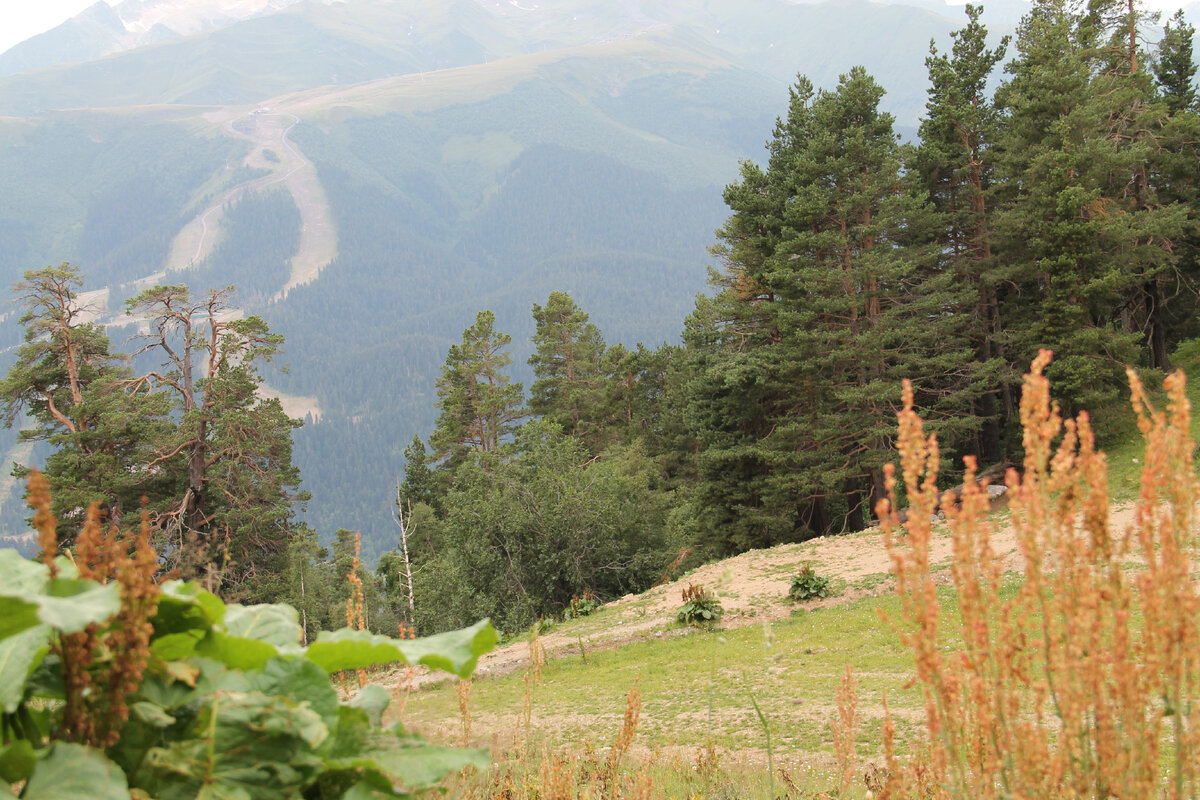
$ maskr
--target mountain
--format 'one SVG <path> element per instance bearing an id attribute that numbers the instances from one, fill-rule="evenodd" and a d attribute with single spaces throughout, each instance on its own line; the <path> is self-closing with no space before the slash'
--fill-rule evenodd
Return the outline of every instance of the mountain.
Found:
<path id="1" fill-rule="evenodd" d="M 67 63 L 87 61 L 111 54 L 159 43 L 279 10 L 297 0 L 146 0 L 125 0 L 113 7 L 103 0 L 98 2 L 51 30 L 22 42 L 0 54 L 0 76 Z"/>
<path id="2" fill-rule="evenodd" d="M 742 158 L 759 158 L 797 71 L 828 87 L 855 63 L 864 63 L 889 91 L 888 106 L 911 135 L 923 106 L 928 41 L 946 42 L 959 20 L 926 8 L 846 0 L 812 3 L 762 0 L 350 0 L 336 4 L 305 2 L 93 60 L 25 71 L 0 78 L 0 277 L 11 284 L 27 269 L 68 260 L 80 264 L 96 294 L 92 302 L 118 346 L 130 332 L 120 312 L 122 300 L 156 279 L 190 283 L 195 289 L 236 284 L 244 311 L 261 314 L 285 337 L 288 372 L 268 375 L 271 387 L 307 425 L 296 433 L 296 457 L 313 497 L 307 515 L 325 538 L 339 527 L 362 530 L 368 555 L 391 547 L 391 490 L 414 432 L 427 436 L 436 414 L 434 382 L 447 351 L 483 307 L 495 311 L 498 328 L 513 335 L 514 371 L 527 385 L 531 306 L 555 290 L 569 291 L 613 343 L 656 345 L 675 338 L 704 283 L 713 231 L 727 216 L 721 196 Z M 0 320 L 0 351 L 20 341 L 11 313 Z M 0 521 L 14 530 L 13 492 L 0 496 Z M 165 0 L 143 0 L 142 6 L 166 8 Z"/>

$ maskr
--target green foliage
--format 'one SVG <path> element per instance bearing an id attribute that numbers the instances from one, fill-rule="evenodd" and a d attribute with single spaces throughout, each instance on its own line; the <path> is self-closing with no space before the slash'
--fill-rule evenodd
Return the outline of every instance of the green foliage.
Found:
<path id="1" fill-rule="evenodd" d="M 487 310 L 477 313 L 475 324 L 464 330 L 461 344 L 451 346 L 437 384 L 439 417 L 436 429 L 430 438 L 431 447 L 449 469 L 453 469 L 471 453 L 495 453 L 514 431 L 516 421 L 523 417 L 523 389 L 520 383 L 513 384 L 505 369 L 511 362 L 511 355 L 506 351 L 512 337 L 494 331 L 495 315 Z"/>
<path id="2" fill-rule="evenodd" d="M 415 568 L 417 627 L 421 630 L 442 630 L 487 615 L 505 632 L 525 630 L 538 618 L 559 616 L 573 596 L 590 589 L 600 597 L 615 597 L 650 587 L 672 550 L 663 531 L 669 499 L 652 489 L 652 464 L 635 450 L 609 454 L 594 459 L 577 439 L 563 436 L 560 428 L 541 421 L 522 426 L 515 442 L 498 457 L 477 456 L 464 462 L 455 473 L 454 483 L 442 501 L 446 511 L 438 526 L 439 538 L 428 543 L 435 555 L 427 558 L 424 545 L 417 546 Z"/>
<path id="3" fill-rule="evenodd" d="M 599 329 L 566 293 L 552 291 L 545 306 L 533 305 L 533 317 L 537 328 L 532 340 L 536 350 L 529 360 L 537 379 L 531 387 L 530 411 L 560 426 L 569 435 L 582 437 L 594 447 L 605 422 L 606 395 L 612 383 L 603 372 L 606 345 Z"/>
<path id="4" fill-rule="evenodd" d="M 1154 72 L 1163 95 L 1172 114 L 1197 110 L 1197 96 L 1194 82 L 1197 70 L 1193 55 L 1193 43 L 1196 29 L 1186 21 L 1182 10 L 1178 10 L 1163 28 L 1163 36 L 1158 45 L 1157 57 L 1154 64 Z"/>
<path id="5" fill-rule="evenodd" d="M 600 608 L 602 604 L 597 596 L 588 589 L 578 595 L 573 595 L 568 605 L 563 612 L 563 620 L 581 618 L 589 615 Z"/>
<path id="6" fill-rule="evenodd" d="M 173 490 L 173 478 L 167 471 L 146 469 L 155 457 L 154 445 L 171 430 L 166 397 L 127 392 L 125 388 L 133 374 L 111 350 L 103 325 L 84 321 L 87 313 L 79 296 L 84 280 L 76 266 L 66 263 L 28 272 L 14 288 L 23 307 L 24 344 L 0 384 L 0 404 L 6 425 L 12 425 L 25 414 L 32 424 L 19 434 L 23 440 L 45 440 L 55 448 L 44 465 L 52 487 L 60 538 L 66 539 L 82 523 L 84 512 L 92 502 L 99 502 L 114 515 L 137 508 L 142 497 L 149 497 L 154 511 L 164 510 L 166 494 Z"/>
<path id="7" fill-rule="evenodd" d="M 818 91 L 802 76 L 793 88 L 787 115 L 776 124 L 767 169 L 743 162 L 740 181 L 727 187 L 724 197 L 732 212 L 714 249 L 725 267 L 711 276 L 719 294 L 700 299 L 684 333 L 694 366 L 686 390 L 688 422 L 699 443 L 700 486 L 695 498 L 703 530 L 701 544 L 711 553 L 729 553 L 846 529 L 862 529 L 883 489 L 882 465 L 890 456 L 890 415 L 883 411 L 896 402 L 899 377 L 937 386 L 971 360 L 958 318 L 944 310 L 959 304 L 958 285 L 936 266 L 936 250 L 926 239 L 934 218 L 920 193 L 902 192 L 899 149 L 891 116 L 880 109 L 881 87 L 859 67 L 842 77 L 835 91 Z"/>
<path id="8" fill-rule="evenodd" d="M 301 647 L 296 611 L 284 605 L 229 606 L 195 584 L 173 581 L 163 584 L 150 645 L 154 656 L 138 690 L 128 698 L 132 712 L 117 742 L 103 751 L 58 741 L 60 708 L 45 701 L 61 696 L 63 676 L 59 654 L 47 657 L 49 645 L 64 633 L 90 625 L 104 626 L 118 608 L 116 586 L 62 578 L 50 581 L 45 567 L 0 549 L 0 606 L 33 627 L 11 625 L 0 631 L 0 692 L 5 745 L 0 750 L 0 787 L 26 779 L 25 798 L 90 797 L 125 800 L 133 789 L 166 800 L 200 797 L 280 798 L 403 797 L 469 765 L 485 766 L 485 752 L 431 746 L 397 726 L 379 725 L 389 694 L 369 685 L 348 702 L 341 702 L 330 681 L 330 672 L 399 662 L 421 664 L 467 678 L 479 657 L 496 643 L 496 634 L 486 620 L 462 631 L 417 640 L 399 641 L 351 630 L 323 634 L 309 648 Z"/>
<path id="9" fill-rule="evenodd" d="M 812 599 L 829 597 L 833 594 L 830 584 L 830 578 L 818 575 L 816 571 L 811 564 L 806 564 L 797 575 L 793 576 L 788 594 L 789 599 L 801 601 Z"/>
<path id="10" fill-rule="evenodd" d="M 715 625 L 723 615 L 724 611 L 719 599 L 703 587 L 690 584 L 682 592 L 683 605 L 677 611 L 676 620 L 682 624 L 700 627 Z"/>

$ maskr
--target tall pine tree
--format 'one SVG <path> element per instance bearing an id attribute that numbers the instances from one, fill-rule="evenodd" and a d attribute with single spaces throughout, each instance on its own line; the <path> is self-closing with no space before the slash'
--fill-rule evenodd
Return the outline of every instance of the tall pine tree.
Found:
<path id="1" fill-rule="evenodd" d="M 929 197 L 937 218 L 938 269 L 952 275 L 961 288 L 958 306 L 948 310 L 960 316 L 964 334 L 971 343 L 973 357 L 945 388 L 970 394 L 972 407 L 959 409 L 959 414 L 978 418 L 979 434 L 964 448 L 981 456 L 985 464 L 1000 461 L 1006 451 L 1003 433 L 1007 422 L 1015 415 L 1014 388 L 1021 372 L 1005 369 L 1006 330 L 1000 314 L 1000 298 L 1006 287 L 996 276 L 989 196 L 995 179 L 993 154 L 1000 115 L 987 90 L 988 79 L 1004 55 L 1007 36 L 995 50 L 987 48 L 987 29 L 979 22 L 982 6 L 966 5 L 967 26 L 953 33 L 951 52 L 942 55 L 932 43 L 926 63 L 930 81 L 925 117 L 920 126 L 920 145 L 915 152 L 913 177 Z"/>
<path id="2" fill-rule="evenodd" d="M 516 422 L 525 416 L 522 384 L 512 382 L 505 370 L 512 361 L 507 349 L 512 337 L 495 331 L 495 316 L 490 310 L 478 311 L 475 323 L 464 331 L 461 344 L 452 345 L 436 384 L 440 413 L 435 431 L 430 437 L 430 445 L 443 467 L 453 471 L 470 453 L 495 453 L 515 429 Z"/>
<path id="3" fill-rule="evenodd" d="M 793 88 L 788 115 L 777 124 L 766 171 L 744 164 L 741 181 L 725 190 L 732 216 L 718 234 L 726 270 L 715 278 L 722 291 L 713 300 L 701 300 L 685 335 L 697 354 L 690 406 L 702 449 L 700 503 L 711 546 L 733 551 L 830 531 L 864 527 L 883 491 L 882 465 L 888 458 L 899 379 L 940 386 L 971 357 L 952 308 L 959 303 L 954 277 L 936 268 L 936 246 L 931 243 L 935 220 L 922 195 L 902 192 L 899 148 L 889 115 L 878 110 L 883 90 L 859 67 L 842 78 L 836 91 L 816 93 L 804 78 Z M 962 397 L 931 395 L 931 404 L 962 404 Z"/>

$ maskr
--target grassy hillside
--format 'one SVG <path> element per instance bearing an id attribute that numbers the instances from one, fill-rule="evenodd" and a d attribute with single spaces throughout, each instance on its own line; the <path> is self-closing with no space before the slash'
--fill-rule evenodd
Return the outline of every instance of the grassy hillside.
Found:
<path id="1" fill-rule="evenodd" d="M 540 631 L 521 634 L 482 660 L 464 709 L 461 689 L 402 671 L 384 677 L 406 701 L 403 723 L 439 741 L 462 741 L 464 718 L 469 718 L 470 741 L 493 749 L 500 774 L 546 775 L 559 758 L 587 759 L 592 747 L 603 756 L 621 728 L 627 693 L 637 687 L 641 703 L 632 771 L 645 770 L 656 787 L 653 796 L 767 797 L 768 732 L 777 781 L 790 797 L 811 797 L 804 792 L 828 792 L 837 785 L 831 724 L 838 714 L 838 689 L 847 665 L 852 665 L 859 685 L 857 753 L 866 763 L 879 763 L 885 696 L 902 752 L 923 724 L 924 696 L 913 684 L 915 667 L 911 650 L 903 645 L 892 622 L 904 618 L 891 562 L 878 529 L 747 553 L 703 567 L 640 595 L 620 598 L 583 617 L 541 626 Z M 1133 500 L 1145 454 L 1141 435 L 1128 417 L 1110 422 L 1110 530 L 1119 535 L 1136 522 Z M 952 585 L 953 544 L 945 522 L 935 526 L 930 555 L 931 576 L 942 608 L 940 650 L 958 648 L 959 600 Z M 1021 584 L 1025 562 L 1008 510 L 993 512 L 990 545 L 1005 578 L 1001 596 L 1011 596 Z M 698 584 L 718 594 L 726 613 L 714 629 L 688 628 L 674 621 L 683 588 Z M 800 601 L 787 599 L 791 579 L 807 566 L 830 581 L 831 597 Z M 1148 562 L 1131 552 L 1121 567 L 1136 574 Z M 1185 347 L 1176 360 L 1196 371 L 1198 354 Z M 858 776 L 849 795 L 834 796 L 867 797 Z M 1200 400 L 1200 381 L 1187 391 L 1192 404 Z M 1200 424 L 1193 420 L 1192 437 L 1200 433 Z"/>

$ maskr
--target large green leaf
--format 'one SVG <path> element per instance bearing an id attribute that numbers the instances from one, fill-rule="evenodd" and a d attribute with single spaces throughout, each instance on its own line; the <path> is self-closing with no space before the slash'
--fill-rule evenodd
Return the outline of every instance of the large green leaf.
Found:
<path id="1" fill-rule="evenodd" d="M 330 681 L 327 673 L 316 665 L 302 658 L 272 658 L 259 670 L 247 675 L 249 688 L 267 695 L 277 695 L 303 703 L 317 713 L 331 730 L 336 727 L 338 720 L 338 696 Z"/>
<path id="2" fill-rule="evenodd" d="M 4 594 L 18 596 L 40 592 L 48 578 L 48 569 L 42 563 L 25 558 L 13 548 L 0 549 L 0 585 Z"/>
<path id="3" fill-rule="evenodd" d="M 0 711 L 11 713 L 16 710 L 24 695 L 29 673 L 44 659 L 52 629 L 46 625 L 38 625 L 10 637 L 0 640 Z"/>
<path id="4" fill-rule="evenodd" d="M 38 605 L 31 601 L 16 597 L 8 596 L 0 596 L 0 641 L 25 631 L 39 624 Z"/>
<path id="5" fill-rule="evenodd" d="M 264 604 L 245 606 L 238 604 L 230 604 L 226 606 L 225 623 L 226 632 L 230 635 L 265 642 L 277 647 L 298 646 L 301 641 L 302 634 L 296 610 L 289 605 L 281 604 Z"/>
<path id="6" fill-rule="evenodd" d="M 377 684 L 371 683 L 361 689 L 350 702 L 351 707 L 361 709 L 367 713 L 371 725 L 378 727 L 382 724 L 382 716 L 391 700 L 391 695 L 387 690 Z"/>
<path id="7" fill-rule="evenodd" d="M 405 798 L 410 796 L 406 793 L 397 790 L 386 776 L 376 771 L 370 770 L 365 770 L 360 773 L 360 779 L 342 795 L 342 800 L 388 800 L 392 798 Z"/>
<path id="8" fill-rule="evenodd" d="M 300 653 L 301 632 L 296 611 L 291 606 L 268 604 L 245 606 L 230 603 L 225 610 L 224 626 L 216 625 L 196 647 L 196 653 L 221 662 L 232 668 L 247 670 L 261 669 L 270 659 L 283 654 Z M 179 653 L 173 652 L 174 657 L 180 657 Z"/>
<path id="9" fill-rule="evenodd" d="M 301 789 L 315 779 L 324 766 L 314 752 L 328 737 L 329 731 L 321 717 L 304 703 L 296 703 L 286 698 L 254 692 L 221 692 L 212 694 L 188 728 L 186 737 L 164 748 L 152 748 L 146 760 L 147 783 L 142 787 L 161 800 L 191 800 L 198 797 L 240 797 L 252 800 L 274 800 L 298 797 Z"/>
<path id="10" fill-rule="evenodd" d="M 189 634 L 196 639 L 202 638 L 213 626 L 223 620 L 226 612 L 225 604 L 217 597 L 195 583 L 178 581 L 168 581 L 162 585 L 156 616 L 152 620 L 155 638 L 178 634 Z"/>
<path id="11" fill-rule="evenodd" d="M 385 774 L 393 781 L 412 789 L 428 788 L 436 785 L 446 777 L 468 766 L 484 769 L 489 765 L 489 756 L 486 750 L 433 746 L 416 736 L 398 736 L 391 733 L 373 732 L 359 752 L 338 758 L 326 757 L 326 765 L 333 769 L 355 769 L 376 770 Z"/>
<path id="12" fill-rule="evenodd" d="M 23 800 L 131 800 L 125 776 L 118 767 L 99 752 L 79 745 L 60 742 L 54 745 L 48 756 L 39 762 L 22 795 Z"/>
<path id="13" fill-rule="evenodd" d="M 281 652 L 273 645 L 259 640 L 228 635 L 221 630 L 213 630 L 196 645 L 195 653 L 219 662 L 233 669 L 246 670 L 260 669 L 271 659 L 279 656 Z"/>
<path id="14" fill-rule="evenodd" d="M 0 584 L 0 640 L 32 628 L 40 622 L 66 633 L 77 632 L 94 623 L 102 623 L 116 614 L 120 605 L 118 588 L 115 584 L 101 585 L 91 581 L 69 578 L 45 581 L 39 586 L 28 588 L 28 579 L 32 572 L 18 570 L 17 583 L 25 588 L 19 597 L 7 584 Z"/>
<path id="15" fill-rule="evenodd" d="M 484 620 L 471 627 L 416 640 L 400 640 L 346 628 L 332 632 L 322 632 L 306 651 L 307 657 L 329 672 L 367 667 L 395 662 L 418 663 L 465 677 L 471 674 L 480 655 L 491 650 L 497 641 L 496 633 L 489 621 Z"/>
<path id="16" fill-rule="evenodd" d="M 91 624 L 105 622 L 120 611 L 119 587 L 116 583 L 100 585 L 88 580 L 59 578 L 46 583 L 46 595 L 36 595 L 30 598 L 39 605 L 39 618 L 61 632 L 70 633 L 82 630 Z"/>
<path id="17" fill-rule="evenodd" d="M 465 678 L 471 675 L 480 656 L 492 650 L 498 641 L 497 633 L 489 621 L 485 619 L 470 627 L 457 631 L 452 631 L 414 640 L 401 640 L 401 647 L 408 661 L 452 673 Z"/>
<path id="18" fill-rule="evenodd" d="M 25 780 L 31 775 L 37 764 L 37 755 L 31 742 L 26 739 L 19 739 L 0 748 L 0 786 Z"/>

